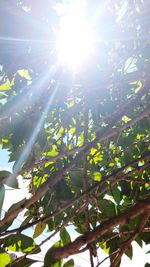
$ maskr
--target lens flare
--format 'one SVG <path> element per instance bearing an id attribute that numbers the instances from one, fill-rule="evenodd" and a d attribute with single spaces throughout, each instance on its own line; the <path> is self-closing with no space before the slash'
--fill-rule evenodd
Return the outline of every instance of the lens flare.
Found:
<path id="1" fill-rule="evenodd" d="M 87 58 L 93 51 L 93 42 L 94 38 L 91 27 L 84 14 L 83 6 L 79 4 L 79 7 L 82 7 L 82 11 L 77 5 L 75 9 L 75 5 L 60 21 L 60 27 L 59 32 L 58 45 L 59 61 L 72 67 L 75 69 L 81 66 Z"/>

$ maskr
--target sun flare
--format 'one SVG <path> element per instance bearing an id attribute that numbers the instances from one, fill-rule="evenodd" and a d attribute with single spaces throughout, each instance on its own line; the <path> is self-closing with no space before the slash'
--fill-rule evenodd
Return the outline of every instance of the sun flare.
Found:
<path id="1" fill-rule="evenodd" d="M 59 61 L 62 63 L 66 64 L 75 69 L 81 66 L 87 58 L 93 51 L 93 35 L 92 30 L 89 24 L 84 15 L 84 12 L 80 12 L 75 7 L 71 12 L 62 18 L 60 24 L 58 43 L 58 53 Z"/>

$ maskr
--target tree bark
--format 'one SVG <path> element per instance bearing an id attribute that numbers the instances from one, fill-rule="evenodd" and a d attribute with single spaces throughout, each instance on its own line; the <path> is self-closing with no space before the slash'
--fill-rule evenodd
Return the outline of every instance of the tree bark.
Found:
<path id="1" fill-rule="evenodd" d="M 146 211 L 150 212 L 150 196 L 146 199 L 138 202 L 131 208 L 118 216 L 113 218 L 106 222 L 100 225 L 95 229 L 93 231 L 89 232 L 86 234 L 77 238 L 72 242 L 61 248 L 56 249 L 53 254 L 53 258 L 57 259 L 66 258 L 71 255 L 78 253 L 81 247 L 85 245 L 89 244 L 93 242 L 109 231 L 111 231 L 115 226 L 120 225 L 126 224 L 129 220 L 131 220 L 140 215 L 145 213 Z"/>

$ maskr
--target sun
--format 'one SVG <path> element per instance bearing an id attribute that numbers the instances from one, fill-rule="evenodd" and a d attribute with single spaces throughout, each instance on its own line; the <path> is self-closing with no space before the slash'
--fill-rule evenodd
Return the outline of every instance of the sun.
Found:
<path id="1" fill-rule="evenodd" d="M 93 33 L 89 23 L 84 15 L 83 9 L 82 11 L 81 9 L 82 5 L 81 4 L 75 7 L 75 5 L 60 21 L 59 35 L 58 42 L 58 57 L 60 62 L 69 66 L 73 68 L 74 69 L 76 69 L 82 66 L 90 54 L 93 53 L 94 47 L 93 48 L 94 38 Z M 80 10 L 77 8 L 80 7 Z"/>

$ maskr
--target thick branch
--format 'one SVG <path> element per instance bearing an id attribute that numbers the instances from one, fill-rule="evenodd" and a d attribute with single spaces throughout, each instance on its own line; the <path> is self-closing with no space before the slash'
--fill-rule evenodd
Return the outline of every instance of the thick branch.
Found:
<path id="1" fill-rule="evenodd" d="M 128 249 L 131 245 L 132 241 L 136 239 L 141 231 L 142 231 L 150 215 L 150 210 L 146 210 L 148 211 L 144 213 L 139 226 L 138 229 L 133 232 L 128 240 L 125 242 L 124 243 L 121 248 L 120 248 L 111 265 L 111 267 L 116 267 L 117 265 L 120 261 L 122 257 L 122 256 Z"/>
<path id="2" fill-rule="evenodd" d="M 120 225 L 126 224 L 128 220 L 131 220 L 149 210 L 150 210 L 150 197 L 148 197 L 148 198 L 142 201 L 137 202 L 133 207 L 116 217 L 111 219 L 108 221 L 98 226 L 97 228 L 90 232 L 84 235 L 79 237 L 72 242 L 65 246 L 61 248 L 56 249 L 53 254 L 53 258 L 58 259 L 65 258 L 76 253 L 81 247 L 85 245 L 93 242 L 108 232 L 112 230 L 115 226 Z"/>

